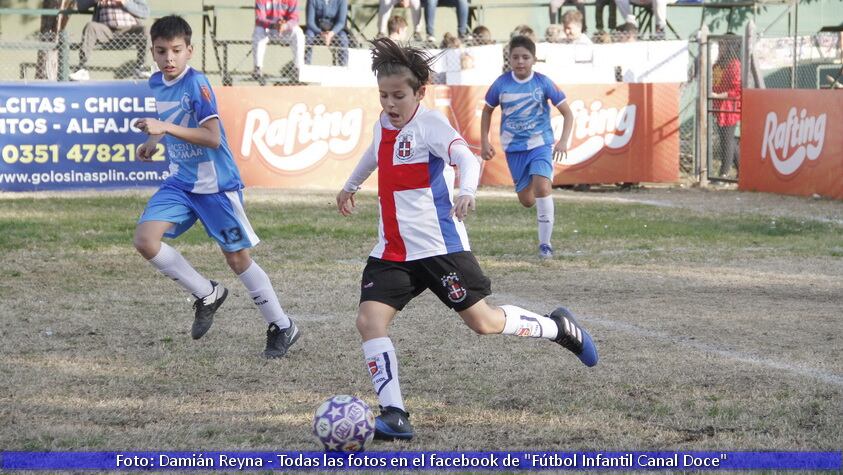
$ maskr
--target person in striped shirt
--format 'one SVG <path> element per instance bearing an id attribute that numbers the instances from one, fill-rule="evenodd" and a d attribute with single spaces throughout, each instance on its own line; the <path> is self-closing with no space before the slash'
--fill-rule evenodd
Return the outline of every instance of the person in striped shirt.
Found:
<path id="1" fill-rule="evenodd" d="M 396 352 L 387 330 L 395 316 L 411 300 L 428 288 L 446 305 L 456 311 L 466 324 L 478 334 L 503 334 L 549 339 L 575 353 L 584 364 L 594 367 L 598 360 L 596 348 L 590 336 L 563 306 L 546 315 L 540 315 L 514 305 L 494 306 L 484 300 L 491 292 L 491 284 L 471 252 L 463 220 L 475 206 L 475 195 L 480 173 L 479 161 L 469 149 L 465 141 L 440 112 L 426 108 L 421 103 L 433 73 L 430 67 L 432 59 L 419 49 L 399 45 L 387 37 L 373 40 L 373 70 L 376 74 L 383 110 L 374 126 L 372 142 L 336 198 L 337 209 L 344 217 L 353 213 L 355 206 L 354 194 L 371 174 L 378 169 L 379 241 L 370 254 L 363 272 L 356 326 L 362 338 L 363 354 L 382 411 L 377 418 L 375 438 L 386 440 L 413 438 L 414 434 L 400 389 Z M 454 166 L 460 171 L 460 190 L 454 197 Z"/>
<path id="2" fill-rule="evenodd" d="M 297 6 L 297 0 L 255 0 L 255 26 L 252 39 L 253 47 L 254 70 L 253 77 L 263 84 L 263 67 L 267 46 L 271 39 L 288 41 L 293 52 L 293 60 L 296 70 L 294 79 L 298 81 L 298 72 L 304 62 L 305 39 L 303 31 L 299 25 Z"/>

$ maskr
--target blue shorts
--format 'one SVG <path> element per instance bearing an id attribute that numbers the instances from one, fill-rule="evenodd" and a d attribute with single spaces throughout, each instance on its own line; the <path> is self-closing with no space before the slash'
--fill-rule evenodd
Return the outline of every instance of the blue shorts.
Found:
<path id="1" fill-rule="evenodd" d="M 166 237 L 175 238 L 191 228 L 197 219 L 201 221 L 208 235 L 217 241 L 222 249 L 228 252 L 254 247 L 259 241 L 246 216 L 243 206 L 242 191 L 232 191 L 209 194 L 198 194 L 189 192 L 165 183 L 150 199 L 138 223 L 153 221 L 169 222 L 173 224 L 165 234 Z"/>
<path id="2" fill-rule="evenodd" d="M 506 152 L 506 157 L 509 169 L 517 192 L 521 191 L 530 185 L 533 175 L 543 176 L 551 180 L 553 175 L 552 152 L 552 145 L 544 145 L 525 151 Z"/>

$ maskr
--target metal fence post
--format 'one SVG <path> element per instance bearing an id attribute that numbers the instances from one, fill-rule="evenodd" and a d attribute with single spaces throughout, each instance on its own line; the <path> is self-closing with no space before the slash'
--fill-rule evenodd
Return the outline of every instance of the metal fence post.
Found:
<path id="1" fill-rule="evenodd" d="M 70 46 L 67 31 L 63 30 L 59 33 L 58 46 L 58 81 L 68 81 L 69 77 L 69 52 Z"/>
<path id="2" fill-rule="evenodd" d="M 704 187 L 708 186 L 708 96 L 709 70 L 708 65 L 709 45 L 708 40 L 709 30 L 705 25 L 698 31 L 699 49 L 699 74 L 697 112 L 697 149 L 696 166 L 699 186 Z"/>

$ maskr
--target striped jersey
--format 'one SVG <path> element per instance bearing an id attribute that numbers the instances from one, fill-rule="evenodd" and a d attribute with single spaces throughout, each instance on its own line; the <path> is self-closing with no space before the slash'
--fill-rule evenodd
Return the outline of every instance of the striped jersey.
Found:
<path id="1" fill-rule="evenodd" d="M 514 72 L 507 72 L 498 77 L 487 92 L 484 100 L 488 106 L 494 108 L 500 105 L 502 110 L 500 137 L 501 144 L 505 151 L 510 152 L 531 150 L 544 145 L 553 145 L 554 141 L 550 118 L 550 111 L 548 100 L 556 107 L 567 98 L 547 76 L 533 71 L 528 79 L 520 80 L 515 77 Z"/>
<path id="2" fill-rule="evenodd" d="M 411 261 L 433 256 L 470 250 L 465 224 L 449 215 L 453 205 L 454 182 L 455 174 L 450 157 L 450 149 L 456 143 L 465 141 L 441 113 L 419 105 L 412 119 L 402 129 L 394 129 L 383 113 L 374 128 L 373 141 L 362 160 L 377 159 L 380 218 L 379 223 L 379 241 L 370 256 L 391 261 Z"/>
<path id="3" fill-rule="evenodd" d="M 199 194 L 208 194 L 242 189 L 243 185 L 231 152 L 223 126 L 220 121 L 221 143 L 216 149 L 189 143 L 168 134 L 164 137 L 171 173 L 166 182 L 186 191 Z M 219 117 L 214 93 L 205 75 L 188 66 L 180 76 L 172 81 L 167 81 L 161 72 L 157 72 L 148 80 L 156 101 L 156 107 L 160 120 L 185 127 L 194 128 L 209 120 Z"/>

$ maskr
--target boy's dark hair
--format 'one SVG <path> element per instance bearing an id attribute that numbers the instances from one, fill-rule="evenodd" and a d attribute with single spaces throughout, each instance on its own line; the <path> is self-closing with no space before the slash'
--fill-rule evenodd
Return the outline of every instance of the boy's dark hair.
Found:
<path id="1" fill-rule="evenodd" d="M 509 46 L 510 53 L 514 47 L 521 47 L 527 49 L 535 58 L 536 52 L 536 46 L 534 42 L 529 38 L 525 36 L 519 35 L 510 39 Z"/>
<path id="2" fill-rule="evenodd" d="M 168 40 L 179 38 L 183 38 L 186 45 L 191 45 L 192 30 L 188 22 L 178 15 L 170 15 L 157 19 L 150 28 L 151 41 L 161 38 Z"/>
<path id="3" fill-rule="evenodd" d="M 421 49 L 409 46 L 402 46 L 389 38 L 385 37 L 372 40 L 372 71 L 379 77 L 409 73 L 409 85 L 415 92 L 428 83 L 433 73 L 430 64 L 435 60 Z"/>

